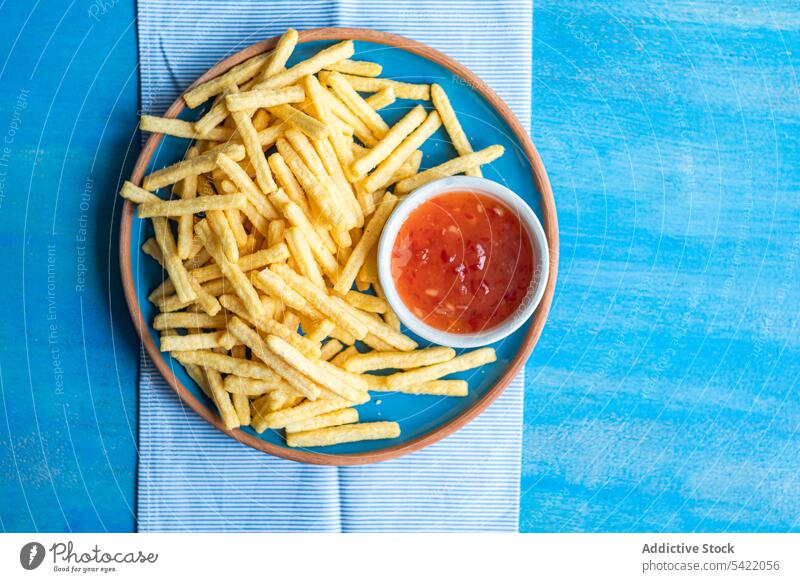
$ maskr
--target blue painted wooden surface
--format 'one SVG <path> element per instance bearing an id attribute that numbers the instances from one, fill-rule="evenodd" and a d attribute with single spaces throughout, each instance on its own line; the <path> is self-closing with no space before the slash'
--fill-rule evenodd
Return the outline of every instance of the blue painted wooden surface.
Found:
<path id="1" fill-rule="evenodd" d="M 789 531 L 800 521 L 798 410 L 799 346 L 797 335 L 800 270 L 800 153 L 798 147 L 800 96 L 793 52 L 800 48 L 800 8 L 786 1 L 739 8 L 735 2 L 547 2 L 535 4 L 533 136 L 552 178 L 561 224 L 561 257 L 558 290 L 548 325 L 528 365 L 521 512 L 522 531 L 734 530 L 739 531 Z M 134 9 L 130 0 L 117 3 L 5 3 L 0 6 L 0 224 L 3 322 L 0 335 L 0 529 L 10 531 L 126 531 L 134 527 L 137 344 L 120 292 L 116 259 L 117 183 L 128 171 L 139 144 L 135 128 L 138 98 Z"/>

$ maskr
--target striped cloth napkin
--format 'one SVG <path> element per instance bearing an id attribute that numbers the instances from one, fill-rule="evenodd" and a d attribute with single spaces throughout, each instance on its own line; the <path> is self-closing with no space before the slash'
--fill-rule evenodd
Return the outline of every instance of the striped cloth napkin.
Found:
<path id="1" fill-rule="evenodd" d="M 323 531 L 327 532 L 466 531 L 518 531 L 523 382 L 521 373 L 489 409 L 465 428 L 440 442 L 406 457 L 374 465 L 344 468 L 308 466 L 272 457 L 245 447 L 214 429 L 180 402 L 142 351 L 140 382 L 140 447 L 137 506 L 139 531 Z M 186 86 L 217 61 L 253 43 L 293 27 L 299 29 L 326 26 L 347 26 L 373 28 L 404 35 L 429 44 L 468 66 L 501 95 L 527 127 L 530 117 L 532 0 L 504 0 L 497 2 L 432 0 L 428 2 L 365 0 L 323 1 L 138 0 L 137 5 L 143 112 L 161 114 Z"/>

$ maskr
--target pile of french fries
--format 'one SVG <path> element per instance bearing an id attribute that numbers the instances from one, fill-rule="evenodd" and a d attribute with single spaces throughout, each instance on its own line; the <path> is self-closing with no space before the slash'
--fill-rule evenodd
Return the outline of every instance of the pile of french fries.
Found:
<path id="1" fill-rule="evenodd" d="M 468 382 L 443 377 L 495 361 L 494 349 L 483 348 L 458 356 L 451 347 L 418 348 L 417 342 L 401 332 L 400 322 L 385 300 L 377 275 L 376 242 L 399 197 L 428 182 L 462 172 L 480 177 L 480 166 L 503 154 L 501 145 L 474 152 L 444 91 L 437 85 L 409 84 L 382 78 L 379 64 L 353 60 L 353 41 L 340 42 L 291 67 L 285 67 L 298 41 L 298 32 L 289 29 L 271 52 L 259 55 L 188 91 L 182 98 L 191 109 L 213 98 L 210 108 L 196 123 L 142 115 L 141 130 L 192 139 L 184 160 L 145 176 L 141 187 L 126 181 L 120 195 L 138 205 L 138 217 L 151 218 L 155 234 L 141 249 L 162 265 L 166 277 L 148 297 L 159 309 L 152 326 L 161 334 L 160 349 L 176 358 L 216 406 L 225 428 L 284 429 L 289 447 L 316 447 L 356 441 L 399 437 L 400 428 L 397 422 L 359 422 L 358 405 L 368 401 L 372 392 L 467 396 Z M 458 156 L 443 164 L 421 172 L 422 146 L 443 123 Z M 391 128 L 378 112 L 399 98 L 433 103 L 430 112 L 420 103 Z M 171 186 L 173 195 L 166 200 L 153 192 Z M 382 370 L 394 371 L 386 376 L 369 373 Z"/>

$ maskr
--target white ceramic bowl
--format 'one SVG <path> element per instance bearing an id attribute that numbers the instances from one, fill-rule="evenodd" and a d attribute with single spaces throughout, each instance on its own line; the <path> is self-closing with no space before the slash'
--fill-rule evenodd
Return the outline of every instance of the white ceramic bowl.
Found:
<path id="1" fill-rule="evenodd" d="M 516 194 L 504 186 L 485 178 L 455 176 L 429 183 L 410 193 L 396 208 L 386 223 L 379 242 L 377 261 L 380 281 L 388 302 L 403 324 L 420 337 L 435 343 L 455 347 L 475 347 L 491 344 L 511 334 L 527 321 L 538 305 L 544 293 L 549 274 L 549 253 L 545 233 L 538 218 L 530 207 Z M 527 293 L 518 308 L 503 321 L 495 326 L 473 334 L 458 334 L 445 332 L 426 324 L 412 313 L 399 296 L 391 272 L 391 260 L 392 250 L 399 230 L 411 212 L 421 204 L 440 195 L 456 191 L 469 191 L 490 196 L 502 202 L 516 213 L 528 234 L 535 257 L 533 277 Z"/>

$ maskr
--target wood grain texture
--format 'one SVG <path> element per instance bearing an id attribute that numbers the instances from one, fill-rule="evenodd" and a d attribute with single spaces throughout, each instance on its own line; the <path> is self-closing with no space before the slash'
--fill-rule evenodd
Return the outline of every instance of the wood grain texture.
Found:
<path id="1" fill-rule="evenodd" d="M 558 206 L 562 243 L 559 285 L 547 328 L 528 365 L 521 512 L 523 531 L 795 531 L 800 517 L 798 379 L 800 375 L 800 343 L 798 339 L 800 224 L 797 64 L 799 10 L 796 3 L 632 2 L 543 1 L 535 4 L 533 137 L 549 170 Z"/>

